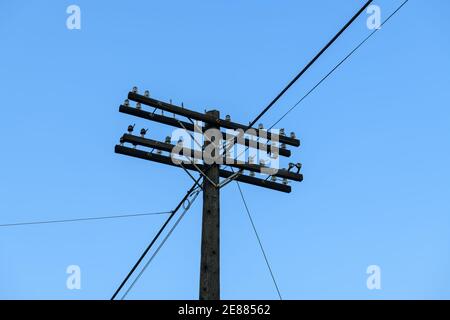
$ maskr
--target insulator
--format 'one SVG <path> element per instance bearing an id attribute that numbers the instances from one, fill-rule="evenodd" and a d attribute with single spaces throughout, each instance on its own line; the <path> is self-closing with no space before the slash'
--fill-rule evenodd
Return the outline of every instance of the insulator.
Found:
<path id="1" fill-rule="evenodd" d="M 140 102 L 137 102 L 136 104 L 136 108 L 140 110 L 141 108 L 142 110 L 142 106 Z"/>
<path id="2" fill-rule="evenodd" d="M 254 172 L 250 172 L 250 174 L 248 174 L 252 177 L 255 177 L 255 173 Z"/>
<path id="3" fill-rule="evenodd" d="M 290 136 L 292 139 L 296 139 L 296 135 L 295 132 L 291 132 L 290 135 Z"/>
<path id="4" fill-rule="evenodd" d="M 276 176 L 272 176 L 271 179 L 272 182 L 277 182 L 277 177 Z"/>
<path id="5" fill-rule="evenodd" d="M 132 92 L 136 94 L 137 92 L 138 94 L 138 87 L 134 86 L 132 89 Z"/>
<path id="6" fill-rule="evenodd" d="M 150 97 L 150 93 L 147 89 L 144 93 L 144 96 L 148 98 Z"/>
<path id="7" fill-rule="evenodd" d="M 140 133 L 143 138 L 146 134 L 148 130 L 149 129 L 141 129 Z"/>
<path id="8" fill-rule="evenodd" d="M 283 184 L 286 185 L 288 185 L 289 182 L 287 178 L 284 178 L 283 180 Z"/>
<path id="9" fill-rule="evenodd" d="M 284 144 L 281 144 L 281 149 L 286 149 L 286 144 L 282 143 Z"/>
<path id="10" fill-rule="evenodd" d="M 284 136 L 285 136 L 285 129 L 283 128 L 279 130 L 279 135 Z"/>
<path id="11" fill-rule="evenodd" d="M 270 155 L 269 155 L 271 159 L 275 160 L 279 158 L 279 155 L 274 153 L 270 153 Z"/>
<path id="12" fill-rule="evenodd" d="M 124 105 L 128 107 L 130 104 L 130 102 L 127 98 L 124 102 Z"/>
<path id="13" fill-rule="evenodd" d="M 230 115 L 226 115 L 225 118 L 226 121 L 231 121 L 231 116 Z"/>
<path id="14" fill-rule="evenodd" d="M 134 130 L 135 125 L 129 125 L 127 131 L 131 134 Z"/>
<path id="15" fill-rule="evenodd" d="M 264 128 L 264 126 L 261 122 L 258 126 L 259 131 L 260 130 L 263 130 Z"/>
<path id="16" fill-rule="evenodd" d="M 171 142 L 171 137 L 169 136 L 168 135 L 165 139 L 165 143 L 168 144 L 172 143 Z"/>

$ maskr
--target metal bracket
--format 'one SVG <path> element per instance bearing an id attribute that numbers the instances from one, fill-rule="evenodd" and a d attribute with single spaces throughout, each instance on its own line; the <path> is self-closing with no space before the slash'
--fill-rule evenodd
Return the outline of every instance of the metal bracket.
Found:
<path id="1" fill-rule="evenodd" d="M 199 171 L 201 175 L 205 178 L 216 188 L 217 188 L 220 186 L 216 184 L 199 168 L 195 163 L 195 161 L 191 162 L 191 164 Z"/>
<path id="2" fill-rule="evenodd" d="M 184 167 L 183 163 L 180 163 L 180 165 L 182 168 L 189 176 L 201 190 L 203 190 L 203 186 L 198 183 L 197 181 L 189 171 Z"/>
<path id="3" fill-rule="evenodd" d="M 195 159 L 191 159 L 185 156 L 185 158 L 189 161 L 191 165 L 193 165 L 200 174 L 205 178 L 216 188 L 220 187 L 219 186 L 219 185 L 214 183 L 197 165 L 195 162 Z M 196 181 L 195 179 L 188 170 L 184 167 L 182 163 L 180 163 L 181 169 L 182 167 L 184 171 L 195 181 Z"/>
<path id="4" fill-rule="evenodd" d="M 219 184 L 219 188 L 223 188 L 224 187 L 234 180 L 236 178 L 243 173 L 243 171 L 245 170 L 241 169 L 240 170 L 236 172 L 228 178 L 223 181 Z"/>

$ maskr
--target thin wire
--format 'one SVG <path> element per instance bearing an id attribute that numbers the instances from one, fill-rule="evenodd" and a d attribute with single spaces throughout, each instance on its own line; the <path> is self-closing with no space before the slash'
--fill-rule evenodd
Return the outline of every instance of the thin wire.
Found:
<path id="1" fill-rule="evenodd" d="M 325 76 L 307 93 L 293 106 L 268 129 L 269 130 L 273 129 L 276 125 L 280 122 L 291 112 L 301 103 L 312 93 L 328 78 L 346 61 L 361 47 L 377 32 L 381 29 L 376 29 L 361 42 L 342 60 Z M 409 2 L 409 0 L 405 0 L 382 24 L 379 26 L 381 27 L 383 26 Z M 233 179 L 227 178 L 231 181 Z M 249 149 L 247 147 L 245 151 Z M 257 142 L 259 140 L 259 136 L 258 138 Z M 266 180 L 270 178 L 269 176 Z"/>
<path id="2" fill-rule="evenodd" d="M 146 270 L 155 257 L 171 235 L 181 221 L 184 217 L 187 212 L 188 212 L 192 205 L 194 203 L 200 192 L 199 190 L 194 193 L 193 199 L 190 200 L 189 203 L 188 207 L 185 208 L 183 212 L 177 220 L 166 236 L 164 238 L 161 243 L 147 262 L 137 276 L 133 281 L 120 300 L 124 300 L 129 293 Z"/>
<path id="3" fill-rule="evenodd" d="M 202 189 L 202 186 L 198 183 L 197 182 L 195 178 L 185 167 L 181 161 L 180 165 L 183 170 L 187 173 L 190 178 L 194 181 L 196 185 Z"/>
<path id="4" fill-rule="evenodd" d="M 376 33 L 379 31 L 382 26 L 383 26 L 396 14 L 409 2 L 409 0 L 405 0 L 385 21 L 381 24 L 379 29 L 376 29 L 370 34 L 361 42 L 343 59 L 326 75 L 308 92 L 293 106 L 280 118 L 271 126 L 269 130 L 271 129 L 281 121 L 291 112 L 302 102 L 313 92 L 329 77 L 346 61 L 360 48 Z"/>
<path id="5" fill-rule="evenodd" d="M 250 128 L 270 109 L 289 89 L 320 57 L 345 31 L 364 11 L 374 0 L 369 0 L 344 26 L 319 52 L 300 72 L 275 98 L 267 107 L 263 109 L 261 113 L 249 124 L 248 128 Z"/>
<path id="6" fill-rule="evenodd" d="M 14 227 L 18 226 L 37 225 L 48 224 L 67 223 L 74 222 L 91 221 L 96 220 L 117 219 L 135 217 L 139 217 L 159 215 L 163 215 L 170 214 L 172 211 L 167 211 L 165 212 L 160 212 L 148 213 L 138 214 L 120 215 L 110 216 L 96 217 L 78 218 L 74 219 L 56 220 L 41 221 L 29 222 L 18 223 L 4 224 L 0 224 L 0 227 Z"/>
<path id="7" fill-rule="evenodd" d="M 310 68 L 314 64 L 332 45 L 365 10 L 374 0 L 368 0 L 360 9 L 338 32 L 316 55 L 296 76 L 269 104 L 269 105 L 264 108 L 254 120 L 250 122 L 246 129 L 247 130 L 249 129 L 279 100 Z M 231 181 L 233 180 L 227 177 L 226 181 Z M 244 152 L 245 152 L 250 148 L 247 147 Z M 237 140 L 234 137 L 233 141 Z M 257 140 L 259 142 L 259 136 Z"/>
<path id="8" fill-rule="evenodd" d="M 257 231 L 256 227 L 249 209 L 242 190 L 240 186 L 239 182 L 236 181 L 240 194 L 246 210 L 247 214 L 252 226 L 254 232 L 265 260 L 267 267 L 269 271 L 274 284 L 280 300 L 282 300 L 282 297 L 277 283 L 273 272 L 266 254 L 259 235 Z"/>
<path id="9" fill-rule="evenodd" d="M 255 119 L 254 121 L 250 123 L 249 127 L 253 126 L 282 96 L 311 66 L 337 39 L 353 22 L 373 1 L 369 0 L 359 11 L 318 54 L 288 85 Z M 273 281 L 280 299 L 282 299 L 278 286 L 263 247 L 248 207 L 238 181 L 237 183 L 241 196 L 254 231 Z M 140 277 L 154 257 L 170 235 L 181 219 L 187 211 L 186 209 L 164 240 L 150 260 L 149 260 L 131 286 L 132 287 Z M 158 234 L 127 276 L 111 299 L 115 299 L 114 298 L 145 256 L 152 245 L 160 233 Z M 160 232 L 163 230 L 173 216 L 192 192 L 196 184 L 194 185 L 179 205 L 176 210 L 174 210 L 169 218 L 163 226 Z M 390 18 L 406 4 L 410 0 L 406 0 L 382 25 L 387 22 Z M 379 30 L 377 29 L 367 38 L 369 38 Z M 349 58 L 347 56 L 336 68 L 346 60 Z M 323 82 L 334 70 L 330 74 L 325 77 L 319 84 Z M 291 109 L 281 118 L 284 118 L 293 108 Z M 353 51 L 356 51 L 367 39 Z M 126 296 L 130 289 L 130 287 L 125 294 L 124 297 Z M 352 52 L 349 56 L 353 54 Z M 315 90 L 314 88 L 311 92 Z"/>
<path id="10" fill-rule="evenodd" d="M 158 232 L 144 251 L 139 258 L 127 275 L 116 290 L 110 300 L 114 300 L 115 298 L 132 275 L 142 261 L 153 246 L 167 226 L 171 220 L 178 211 L 189 197 L 197 188 L 197 183 L 201 180 L 201 175 L 189 190 L 188 190 L 186 194 L 176 207 L 162 226 Z"/>
<path id="11" fill-rule="evenodd" d="M 239 182 L 236 181 L 239 191 L 250 221 L 261 250 L 263 254 L 265 261 L 280 299 L 283 300 L 281 295 L 271 267 L 266 254 L 260 238 L 255 225 L 246 201 L 242 190 L 240 186 Z M 367 37 L 353 50 L 338 64 L 311 90 L 298 102 L 276 122 L 272 125 L 270 129 L 271 129 L 277 124 L 285 117 L 308 96 L 336 70 L 341 65 L 351 56 L 366 42 L 380 29 L 376 29 Z M 410 0 L 406 0 L 379 26 L 381 27 L 387 23 L 395 14 L 401 10 L 401 8 Z"/>

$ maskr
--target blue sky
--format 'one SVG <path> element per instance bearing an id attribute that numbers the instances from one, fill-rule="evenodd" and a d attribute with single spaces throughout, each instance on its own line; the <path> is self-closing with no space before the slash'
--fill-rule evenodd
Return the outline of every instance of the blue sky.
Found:
<path id="1" fill-rule="evenodd" d="M 195 110 L 218 108 L 238 122 L 246 123 L 258 113 L 360 7 L 364 1 L 221 1 L 45 1 L 3 1 L 0 5 L 0 75 L 2 151 L 0 161 L 0 224 L 28 221 L 139 213 L 171 210 L 192 183 L 184 171 L 114 154 L 113 147 L 130 122 L 150 129 L 150 137 L 160 139 L 170 133 L 170 128 L 119 114 L 117 108 L 133 85 L 150 90 L 155 98 L 184 104 Z M 302 139 L 302 147 L 293 151 L 293 160 L 303 162 L 304 182 L 293 184 L 293 192 L 288 195 L 244 185 L 243 189 L 284 299 L 450 299 L 450 182 L 450 108 L 450 73 L 449 2 L 445 0 L 413 0 L 328 80 L 279 125 Z M 161 216 L 65 224 L 0 228 L 0 299 L 108 299 L 165 219 Z M 227 299 L 276 299 L 277 296 L 234 183 L 222 191 L 222 298 Z M 199 200 L 191 210 L 129 296 L 134 299 L 197 299 L 198 293 L 201 204 Z M 370 32 L 366 26 L 367 15 L 363 15 L 261 121 L 269 126 Z M 66 29 L 66 9 L 71 3 L 81 6 L 82 30 Z M 66 267 L 79 264 L 82 274 L 82 290 L 66 289 Z M 382 270 L 382 290 L 368 291 L 366 267 L 377 264 Z M 392 12 L 402 1 L 379 0 L 384 18 Z"/>

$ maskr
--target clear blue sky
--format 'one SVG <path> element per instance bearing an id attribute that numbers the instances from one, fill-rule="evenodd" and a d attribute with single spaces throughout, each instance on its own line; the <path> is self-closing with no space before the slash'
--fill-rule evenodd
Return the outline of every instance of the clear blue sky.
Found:
<path id="1" fill-rule="evenodd" d="M 338 30 L 365 1 L 291 1 L 136 1 L 45 1 L 2 1 L 0 5 L 0 92 L 1 102 L 0 223 L 149 212 L 171 210 L 192 183 L 184 171 L 114 154 L 113 147 L 129 123 L 149 127 L 151 137 L 159 139 L 170 133 L 170 127 L 149 123 L 118 113 L 118 107 L 132 86 L 151 90 L 153 97 L 185 104 L 193 109 L 218 108 L 240 123 L 250 121 Z M 279 126 L 295 131 L 303 143 L 292 158 L 303 163 L 304 182 L 294 184 L 290 195 L 242 185 L 282 293 L 285 299 L 340 298 L 450 298 L 450 108 L 450 46 L 448 13 L 450 4 L 447 0 L 413 0 Z M 140 218 L 55 225 L 0 228 L 0 298 L 108 299 L 163 222 L 165 217 Z M 222 194 L 222 295 L 224 299 L 278 298 L 235 186 L 231 183 Z M 129 296 L 136 299 L 197 299 L 198 291 L 201 205 L 198 201 Z M 295 102 L 368 33 L 364 14 L 262 120 L 268 126 Z M 66 290 L 66 266 L 76 264 L 82 269 L 82 291 Z M 366 287 L 366 267 L 379 264 L 382 271 L 382 291 L 369 291 Z M 66 29 L 66 6 L 75 3 L 82 8 L 82 30 Z M 402 1 L 379 0 L 385 19 Z"/>

